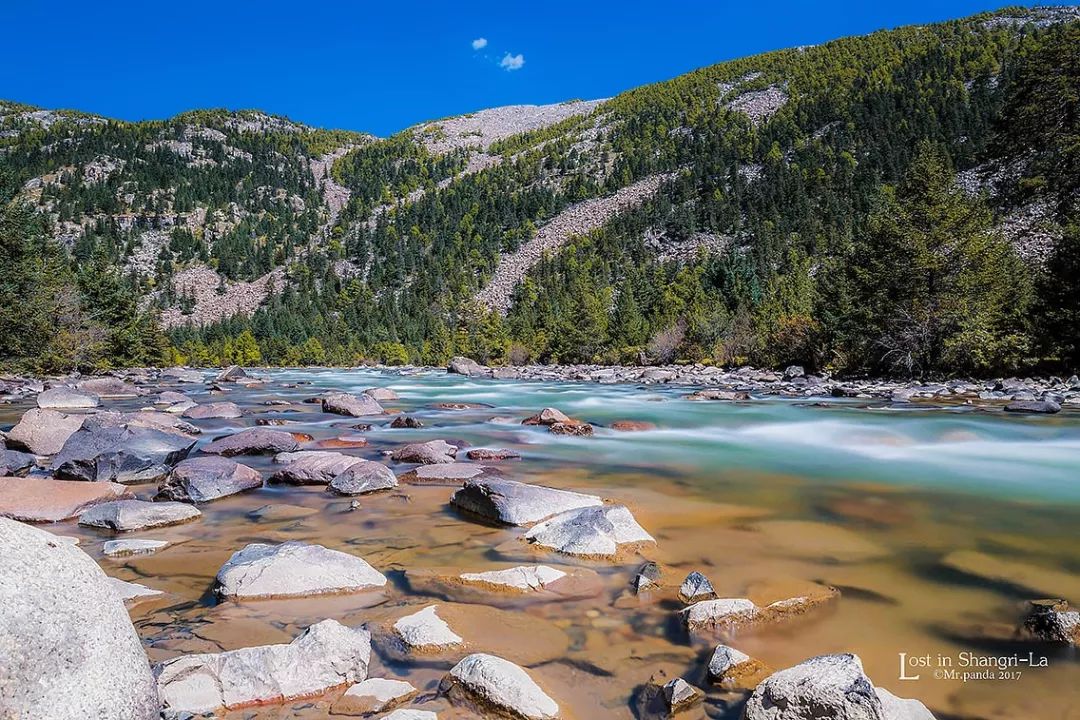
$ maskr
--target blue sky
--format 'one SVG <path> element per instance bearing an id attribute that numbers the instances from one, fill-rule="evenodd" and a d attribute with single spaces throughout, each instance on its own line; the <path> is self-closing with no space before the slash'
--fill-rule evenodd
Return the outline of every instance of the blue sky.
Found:
<path id="1" fill-rule="evenodd" d="M 6 31 L 0 70 L 0 97 L 47 107 L 77 109 L 129 120 L 164 118 L 188 109 L 212 107 L 257 108 L 315 125 L 387 134 L 420 121 L 498 105 L 606 97 L 641 84 L 666 79 L 725 59 L 892 27 L 959 17 L 1002 6 L 962 0 L 871 2 L 670 2 L 609 1 L 397 2 L 194 0 L 180 2 L 88 0 L 10 0 L 3 12 Z"/>

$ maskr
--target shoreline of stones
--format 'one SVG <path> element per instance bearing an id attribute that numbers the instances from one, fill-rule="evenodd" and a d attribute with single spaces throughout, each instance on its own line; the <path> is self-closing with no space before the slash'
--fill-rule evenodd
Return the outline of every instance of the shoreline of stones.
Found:
<path id="1" fill-rule="evenodd" d="M 350 685 L 334 707 L 352 715 L 392 710 L 392 720 L 433 720 L 438 714 L 423 708 L 399 708 L 419 691 L 404 680 L 367 677 L 372 645 L 388 655 L 442 657 L 451 665 L 437 692 L 452 703 L 527 720 L 553 720 L 561 708 L 522 667 L 492 653 L 476 651 L 439 613 L 440 603 L 429 604 L 387 626 L 348 627 L 331 618 L 313 624 L 289 643 L 176 656 L 151 668 L 123 605 L 163 594 L 152 588 L 111 578 L 71 541 L 17 521 L 53 522 L 77 516 L 79 524 L 119 535 L 102 547 L 107 556 L 157 552 L 169 544 L 127 534 L 200 519 L 198 504 L 264 487 L 262 473 L 231 458 L 268 453 L 280 467 L 267 481 L 326 487 L 330 493 L 352 496 L 390 490 L 402 482 L 456 486 L 448 502 L 463 517 L 523 530 L 519 537 L 494 549 L 510 561 L 528 549 L 528 565 L 441 576 L 411 570 L 405 574 L 412 588 L 434 587 L 457 602 L 457 587 L 475 594 L 534 593 L 546 598 L 587 597 L 596 572 L 583 567 L 535 565 L 535 552 L 626 564 L 657 543 L 625 506 L 598 496 L 506 479 L 497 467 L 457 461 L 458 447 L 441 440 L 405 444 L 388 454 L 388 461 L 414 466 L 397 474 L 385 463 L 307 446 L 311 436 L 255 426 L 217 438 L 191 457 L 201 430 L 192 421 L 248 415 L 229 401 L 200 402 L 179 390 L 158 390 L 150 408 L 129 412 L 99 410 L 102 398 L 146 395 L 146 388 L 131 376 L 94 378 L 38 391 L 37 403 L 3 439 L 1 476 L 45 468 L 52 477 L 0 477 L 0 544 L 16 550 L 0 558 L 0 577 L 17 579 L 0 587 L 0 622 L 15 644 L 15 695 L 0 699 L 0 711 L 22 716 L 47 714 L 58 719 L 99 716 L 101 707 L 127 708 L 126 718 L 181 717 L 260 704 L 281 703 Z M 719 643 L 708 658 L 708 683 L 745 695 L 744 720 L 807 720 L 824 708 L 837 719 L 925 720 L 934 716 L 918 701 L 901 699 L 873 685 L 854 654 L 823 655 L 777 673 L 733 647 Z M 242 602 L 380 590 L 388 579 L 358 555 L 299 540 L 275 544 L 252 543 L 234 552 L 216 575 L 212 592 L 223 601 Z M 728 640 L 736 631 L 792 620 L 840 598 L 837 589 L 809 582 L 798 595 L 760 605 L 745 597 L 719 597 L 705 576 L 693 571 L 679 587 L 677 617 L 691 639 Z M 1080 615 L 1063 600 L 1034 600 L 1021 628 L 1031 639 L 1075 644 L 1080 637 Z M 324 412 L 354 418 L 387 418 L 381 402 L 398 399 L 387 387 L 354 394 L 330 391 L 309 399 Z M 639 695 L 649 712 L 676 713 L 702 701 L 706 694 L 680 677 L 654 676 Z M 520 421 L 559 434 L 590 435 L 593 426 L 550 407 Z M 634 595 L 671 594 L 659 565 L 646 561 L 629 583 Z M 212 388 L 264 383 L 233 366 L 209 380 Z M 692 400 L 749 400 L 747 390 L 712 388 L 690 393 Z M 178 369 L 159 373 L 176 385 L 206 382 L 201 373 Z M 158 482 L 153 501 L 136 499 L 126 485 Z M 58 628 L 74 652 L 57 655 L 46 641 Z M 451 371 L 484 376 L 487 370 L 456 358 Z M 496 461 L 513 457 L 485 448 L 479 459 Z M 116 683 L 112 672 L 127 673 L 128 683 Z M 786 707 L 779 717 L 767 709 Z"/>

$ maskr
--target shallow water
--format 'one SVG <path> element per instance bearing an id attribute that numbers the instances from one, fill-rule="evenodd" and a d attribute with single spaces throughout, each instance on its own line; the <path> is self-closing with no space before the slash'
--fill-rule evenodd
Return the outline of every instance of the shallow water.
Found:
<path id="1" fill-rule="evenodd" d="M 268 416 L 295 421 L 284 429 L 311 433 L 317 440 L 351 433 L 358 420 L 323 414 L 300 401 L 326 389 L 393 388 L 402 401 L 385 404 L 424 420 L 420 430 L 395 430 L 378 424 L 365 434 L 369 447 L 343 451 L 372 459 L 402 443 L 439 437 L 462 445 L 514 448 L 524 459 L 498 465 L 511 478 L 592 492 L 626 504 L 658 543 L 641 555 L 662 563 L 675 586 L 693 569 L 706 573 L 721 596 L 773 599 L 771 589 L 795 579 L 822 581 L 842 588 L 839 602 L 777 627 L 743 632 L 728 643 L 779 670 L 820 653 L 850 651 L 859 654 L 871 679 L 900 696 L 920 698 L 941 718 L 1080 718 L 1080 668 L 1074 651 L 991 639 L 988 629 L 1014 623 L 1022 599 L 1067 593 L 1052 586 L 1026 589 L 963 575 L 940 565 L 950 551 L 971 550 L 1069 575 L 1080 583 L 1080 414 L 1024 418 L 967 407 L 832 401 L 824 408 L 802 401 L 763 399 L 741 404 L 686 401 L 684 388 L 482 381 L 436 373 L 401 377 L 365 371 L 270 371 L 271 384 L 216 396 L 238 402 L 253 414 L 235 421 L 202 421 L 202 443 Z M 521 530 L 488 527 L 461 517 L 447 507 L 451 486 L 403 486 L 394 492 L 361 497 L 359 509 L 319 488 L 274 487 L 206 504 L 200 521 L 138 534 L 179 543 L 150 556 L 110 559 L 100 556 L 107 535 L 66 523 L 51 529 L 78 537 L 109 574 L 169 593 L 132 607 L 132 616 L 152 659 L 288 640 L 311 623 L 329 616 L 350 624 L 380 623 L 435 601 L 448 607 L 471 651 L 487 650 L 524 664 L 571 718 L 632 718 L 637 688 L 659 669 L 705 688 L 704 669 L 712 644 L 692 642 L 673 619 L 678 603 L 665 596 L 648 603 L 626 595 L 640 556 L 618 564 L 534 554 L 513 542 Z M 209 592 L 215 572 L 231 553 L 249 542 L 307 540 L 360 555 L 392 579 L 385 592 L 323 598 L 217 604 Z M 410 591 L 401 571 L 431 568 L 477 571 L 507 567 L 522 561 L 588 566 L 601 573 L 604 589 L 596 598 L 548 603 L 502 600 L 498 619 L 482 606 L 457 606 Z M 960 659 L 962 652 L 993 656 L 1029 652 L 1047 656 L 1048 668 L 1022 668 L 1020 679 L 934 680 L 932 670 L 911 670 L 920 680 L 899 679 L 899 653 Z M 374 658 L 372 673 L 411 680 L 441 718 L 474 717 L 432 696 L 449 664 L 433 658 L 418 664 Z M 548 405 L 600 426 L 593 438 L 566 438 L 518 424 L 522 418 Z M 228 717 L 324 717 L 337 693 L 297 703 L 235 712 Z M 711 690 L 707 702 L 679 717 L 738 717 L 739 697 Z M 245 514 L 271 502 L 316 510 L 304 518 L 254 522 Z M 602 427 L 615 420 L 648 420 L 656 430 L 621 433 Z M 436 402 L 486 403 L 492 408 L 436 410 Z M 236 458 L 267 471 L 269 457 Z M 270 398 L 296 401 L 288 408 L 262 406 Z M 1 411 L 0 422 L 12 422 L 18 408 Z M 134 486 L 140 497 L 152 495 L 153 486 Z"/>

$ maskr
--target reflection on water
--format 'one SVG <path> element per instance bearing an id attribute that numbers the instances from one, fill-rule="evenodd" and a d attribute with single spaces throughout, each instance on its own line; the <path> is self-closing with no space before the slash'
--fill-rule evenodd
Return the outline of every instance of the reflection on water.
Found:
<path id="1" fill-rule="evenodd" d="M 1066 414 L 1052 418 L 1008 417 L 970 408 L 882 407 L 848 401 L 823 407 L 778 398 L 742 404 L 689 402 L 674 388 L 481 381 L 446 375 L 390 376 L 367 371 L 275 371 L 269 386 L 227 393 L 253 413 L 290 420 L 317 440 L 351 432 L 356 421 L 320 413 L 299 401 L 329 387 L 354 391 L 375 385 L 393 387 L 402 401 L 388 404 L 423 420 L 425 428 L 401 431 L 378 424 L 365 434 L 370 446 L 345 452 L 374 459 L 400 443 L 437 437 L 473 446 L 510 447 L 524 459 L 500 465 L 511 478 L 594 492 L 627 504 L 659 545 L 646 556 L 663 564 L 675 585 L 692 569 L 705 573 L 721 595 L 732 596 L 793 579 L 822 581 L 842 588 L 843 599 L 821 612 L 778 627 L 745 632 L 730 643 L 778 669 L 813 655 L 844 650 L 859 653 L 872 680 L 899 695 L 919 698 L 943 718 L 1080 718 L 1077 659 L 1069 651 L 1011 643 L 1001 629 L 1014 622 L 1019 602 L 1035 592 L 946 569 L 940 560 L 954 550 L 971 550 L 1061 573 L 1080 574 L 1076 527 L 1080 516 L 1080 418 Z M 480 571 L 506 567 L 530 555 L 512 551 L 518 531 L 470 523 L 446 507 L 452 488 L 404 486 L 396 492 L 361 498 L 357 509 L 317 488 L 273 487 L 206 505 L 200 522 L 143 533 L 178 543 L 152 556 L 108 560 L 100 555 L 105 535 L 65 524 L 57 531 L 77 535 L 110 574 L 168 592 L 167 598 L 137 605 L 131 613 L 153 659 L 288 640 L 309 624 L 327 617 L 375 626 L 432 600 L 409 590 L 403 571 L 432 568 Z M 573 718 L 632 718 L 634 689 L 660 669 L 704 687 L 703 671 L 711 646 L 691 642 L 672 620 L 676 603 L 633 601 L 625 595 L 638 561 L 616 566 L 543 555 L 545 564 L 584 564 L 600 572 L 604 591 L 598 597 L 549 603 L 503 600 L 504 627 L 533 627 L 533 633 L 503 631 L 470 606 L 450 608 L 472 650 L 492 649 L 525 665 Z M 329 598 L 217 604 L 208 593 L 215 572 L 233 551 L 249 542 L 308 540 L 361 555 L 392 579 L 383 592 Z M 1014 681 L 898 680 L 898 653 L 956 657 L 959 653 L 1010 654 L 1018 649 L 1050 654 L 1050 668 L 1028 670 Z M 518 422 L 546 405 L 600 425 L 594 438 L 557 437 Z M 372 674 L 406 678 L 430 698 L 448 665 L 438 659 L 415 663 L 375 659 Z M 236 712 L 234 717 L 325 717 L 332 695 L 289 705 Z M 712 691 L 707 704 L 679 717 L 737 717 L 738 699 Z M 246 513 L 270 503 L 308 508 L 316 513 L 255 522 Z M 206 421 L 204 441 L 255 421 L 251 416 L 235 421 Z M 621 434 L 602 426 L 626 419 L 650 421 L 656 430 Z M 430 406 L 443 401 L 486 403 L 491 409 L 439 410 Z M 445 718 L 468 717 L 439 700 L 425 704 Z M 264 406 L 269 399 L 297 401 L 288 408 Z M 250 464 L 267 471 L 270 458 L 250 458 Z"/>

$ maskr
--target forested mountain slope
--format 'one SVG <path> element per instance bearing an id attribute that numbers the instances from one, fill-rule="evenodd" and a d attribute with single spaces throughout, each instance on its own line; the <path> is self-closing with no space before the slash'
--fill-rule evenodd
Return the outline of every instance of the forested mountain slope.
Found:
<path id="1" fill-rule="evenodd" d="M 1038 366 L 1076 368 L 1080 354 L 1080 207 L 1080 14 L 1073 8 L 1012 9 L 936 25 L 904 28 L 727 62 L 604 100 L 499 108 L 420 125 L 388 138 L 319 130 L 254 111 L 196 111 L 162 122 L 125 123 L 77 113 L 0 103 L 0 199 L 4 204 L 0 290 L 0 362 L 46 369 L 157 362 L 353 363 L 363 361 L 440 363 L 458 353 L 486 362 L 669 361 L 811 365 L 849 372 L 901 373 L 1026 371 Z"/>

